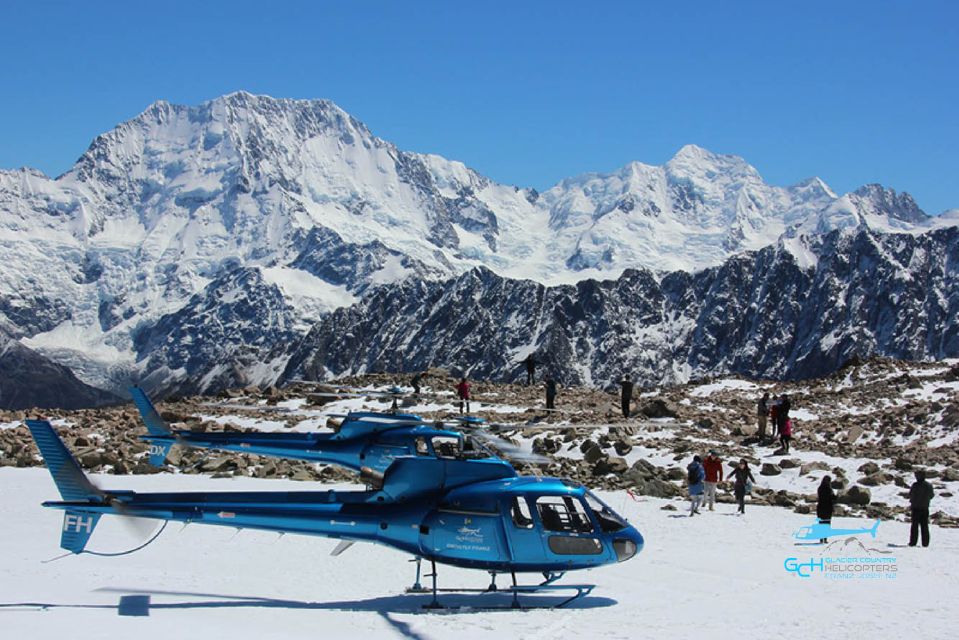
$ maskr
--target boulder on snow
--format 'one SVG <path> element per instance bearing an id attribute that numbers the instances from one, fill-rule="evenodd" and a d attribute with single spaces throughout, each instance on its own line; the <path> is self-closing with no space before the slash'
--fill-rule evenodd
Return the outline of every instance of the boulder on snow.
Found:
<path id="1" fill-rule="evenodd" d="M 864 506 L 870 503 L 871 495 L 869 489 L 856 485 L 854 485 L 847 490 L 839 494 L 836 499 L 838 503 L 853 505 Z"/>
<path id="2" fill-rule="evenodd" d="M 664 399 L 655 398 L 645 403 L 640 409 L 640 412 L 648 418 L 675 418 L 679 415 Z"/>
<path id="3" fill-rule="evenodd" d="M 587 463 L 594 464 L 604 457 L 608 457 L 598 445 L 596 445 L 591 448 L 587 449 L 584 454 L 584 459 Z"/>

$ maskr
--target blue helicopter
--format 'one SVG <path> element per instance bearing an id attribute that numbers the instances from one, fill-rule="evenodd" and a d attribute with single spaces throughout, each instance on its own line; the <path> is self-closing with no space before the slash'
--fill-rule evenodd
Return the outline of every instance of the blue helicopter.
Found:
<path id="1" fill-rule="evenodd" d="M 141 493 L 128 490 L 103 490 L 93 485 L 47 420 L 26 421 L 63 500 L 44 502 L 42 506 L 65 510 L 60 546 L 76 555 L 83 552 L 101 516 L 107 514 L 321 536 L 340 539 L 335 556 L 356 541 L 379 543 L 431 562 L 433 599 L 429 606 L 439 608 L 436 563 L 485 570 L 493 575 L 492 591 L 497 573 L 512 574 L 513 607 L 519 607 L 518 594 L 570 588 L 576 592 L 557 607 L 590 593 L 592 585 L 554 585 L 565 572 L 625 561 L 635 556 L 644 547 L 643 535 L 582 485 L 554 478 L 519 477 L 505 466 L 458 459 L 399 457 L 386 469 L 381 486 L 364 491 L 236 492 Z M 546 580 L 538 585 L 517 585 L 516 572 L 541 572 Z"/>
<path id="2" fill-rule="evenodd" d="M 249 453 L 339 465 L 355 471 L 366 469 L 382 473 L 396 457 L 407 455 L 450 457 L 456 455 L 477 459 L 496 457 L 478 441 L 462 433 L 462 429 L 446 429 L 442 423 L 427 422 L 417 415 L 382 412 L 353 412 L 340 416 L 344 420 L 333 427 L 335 432 L 289 433 L 259 433 L 209 432 L 172 429 L 161 416 L 146 393 L 137 386 L 129 389 L 149 434 L 140 437 L 150 444 L 149 457 L 151 464 L 162 466 L 170 449 L 175 444 L 191 447 Z M 459 422 L 464 426 L 473 426 L 484 423 L 481 419 L 466 416 Z"/>
<path id="3" fill-rule="evenodd" d="M 349 412 L 333 432 L 289 433 L 270 433 L 206 432 L 172 429 L 161 416 L 145 392 L 138 387 L 131 387 L 130 392 L 149 433 L 140 438 L 149 444 L 149 461 L 156 466 L 163 466 L 172 445 L 246 453 L 339 465 L 370 477 L 381 475 L 398 456 L 457 457 L 490 463 L 503 462 L 481 442 L 479 438 L 463 431 L 484 425 L 484 420 L 470 416 L 461 417 L 454 429 L 447 429 L 443 423 L 431 423 L 416 415 L 378 412 Z M 505 442 L 494 441 L 500 449 L 510 450 Z M 539 457 L 525 456 L 535 461 Z"/>

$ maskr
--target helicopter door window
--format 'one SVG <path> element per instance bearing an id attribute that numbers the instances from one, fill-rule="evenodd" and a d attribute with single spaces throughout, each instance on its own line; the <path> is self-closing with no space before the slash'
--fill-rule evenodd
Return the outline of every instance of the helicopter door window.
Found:
<path id="1" fill-rule="evenodd" d="M 533 522 L 531 512 L 524 496 L 514 496 L 512 504 L 511 511 L 513 523 L 519 528 L 528 529 L 533 529 Z"/>
<path id="2" fill-rule="evenodd" d="M 432 437 L 432 443 L 433 449 L 437 457 L 446 458 L 458 458 L 460 455 L 460 448 L 461 446 L 459 438 L 444 436 Z"/>
<path id="3" fill-rule="evenodd" d="M 421 437 L 417 437 L 415 442 L 416 450 L 416 454 L 419 456 L 424 456 L 429 455 L 428 445 L 425 439 Z"/>
<path id="4" fill-rule="evenodd" d="M 544 527 L 548 531 L 580 533 L 587 533 L 592 532 L 593 528 L 589 517 L 580 501 L 568 496 L 541 496 L 536 501 L 537 510 Z"/>

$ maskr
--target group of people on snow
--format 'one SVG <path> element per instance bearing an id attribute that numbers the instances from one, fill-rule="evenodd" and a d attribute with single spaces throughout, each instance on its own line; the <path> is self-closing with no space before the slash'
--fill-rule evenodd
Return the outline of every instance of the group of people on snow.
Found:
<path id="1" fill-rule="evenodd" d="M 770 402 L 769 393 L 764 393 L 757 404 L 757 434 L 761 442 L 773 442 L 778 438 L 783 452 L 788 454 L 793 432 L 793 426 L 789 414 L 791 407 L 791 402 L 787 394 L 783 394 Z M 768 422 L 772 428 L 768 441 L 766 432 Z"/>
<path id="2" fill-rule="evenodd" d="M 692 462 L 687 466 L 688 487 L 690 500 L 690 516 L 700 514 L 699 506 L 707 506 L 710 511 L 714 510 L 718 485 L 724 481 L 723 463 L 717 454 L 715 450 L 710 450 L 704 461 L 699 455 L 695 455 Z M 752 484 L 755 480 L 746 460 L 742 458 L 729 473 L 729 478 L 733 484 L 733 490 L 738 506 L 738 513 L 745 513 L 745 495 L 751 491 Z"/>
<path id="3" fill-rule="evenodd" d="M 714 450 L 710 450 L 705 459 L 695 454 L 687 469 L 687 479 L 690 504 L 689 516 L 699 515 L 701 506 L 714 510 L 717 486 L 724 481 L 723 463 Z M 909 546 L 914 547 L 921 541 L 923 547 L 928 547 L 930 543 L 929 520 L 930 503 L 934 495 L 933 487 L 926 479 L 925 470 L 914 471 L 915 480 L 909 491 L 911 528 Z M 750 493 L 755 479 L 746 459 L 741 459 L 728 474 L 733 483 L 733 490 L 739 514 L 745 514 L 745 496 Z M 816 514 L 819 524 L 831 525 L 836 499 L 830 474 L 821 479 L 817 492 Z M 821 538 L 820 543 L 825 544 L 829 539 Z"/>

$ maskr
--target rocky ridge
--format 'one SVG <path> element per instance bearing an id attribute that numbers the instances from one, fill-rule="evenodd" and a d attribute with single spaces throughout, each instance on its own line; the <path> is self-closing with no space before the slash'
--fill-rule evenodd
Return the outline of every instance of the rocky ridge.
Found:
<path id="1" fill-rule="evenodd" d="M 815 488 L 823 474 L 829 473 L 840 500 L 836 515 L 859 515 L 874 518 L 902 518 L 907 512 L 905 495 L 915 469 L 924 468 L 936 491 L 933 520 L 941 526 L 957 526 L 959 516 L 959 361 L 918 366 L 882 358 L 851 363 L 832 375 L 812 381 L 789 383 L 735 379 L 718 379 L 649 390 L 634 397 L 633 416 L 625 420 L 619 412 L 617 393 L 579 387 L 561 388 L 558 403 L 561 413 L 543 413 L 540 387 L 475 381 L 476 414 L 506 426 L 503 435 L 519 446 L 548 457 L 546 464 L 515 463 L 522 472 L 572 477 L 592 487 L 632 490 L 633 495 L 684 500 L 685 466 L 693 456 L 714 448 L 726 460 L 748 459 L 758 481 L 749 504 L 783 507 L 802 513 L 815 512 Z M 115 474 L 157 472 L 144 459 L 147 448 L 136 438 L 143 430 L 135 410 L 130 406 L 78 411 L 51 411 L 46 416 L 62 421 L 61 432 L 88 471 Z M 231 405 L 217 408 L 203 398 L 174 399 L 159 406 L 167 419 L 203 430 L 291 429 L 316 428 L 317 418 L 300 415 L 296 411 L 264 412 L 263 408 L 303 406 L 311 386 L 293 385 L 283 389 L 238 389 L 223 393 Z M 286 477 L 307 481 L 356 481 L 350 474 L 335 468 L 247 455 L 193 451 L 175 446 L 166 471 L 265 478 Z M 755 437 L 755 401 L 764 390 L 772 395 L 789 394 L 793 404 L 794 442 L 789 454 Z M 41 463 L 25 427 L 17 424 L 24 414 L 0 413 L 0 466 L 33 466 Z M 406 409 L 437 420 L 451 417 L 453 377 L 442 369 L 429 369 L 423 384 L 442 395 L 429 402 L 405 399 Z M 403 375 L 373 374 L 343 379 L 339 383 L 371 386 L 403 383 Z M 368 407 L 386 409 L 384 401 L 367 397 Z M 338 411 L 336 401 L 312 411 Z M 721 492 L 719 503 L 733 502 L 729 490 Z"/>

